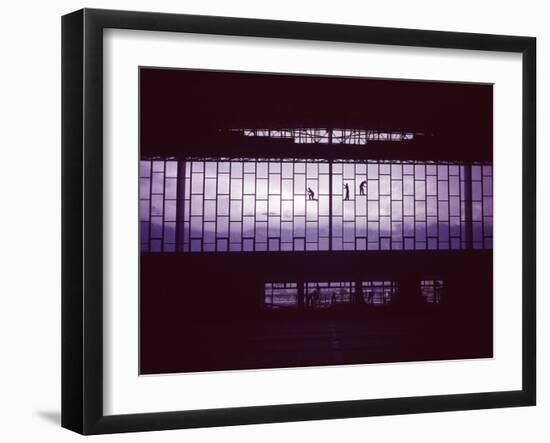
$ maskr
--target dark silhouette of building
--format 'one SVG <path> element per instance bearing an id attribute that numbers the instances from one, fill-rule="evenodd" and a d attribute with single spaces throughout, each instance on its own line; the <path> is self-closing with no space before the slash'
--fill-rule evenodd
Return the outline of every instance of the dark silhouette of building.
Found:
<path id="1" fill-rule="evenodd" d="M 460 83 L 393 81 L 141 68 L 140 75 L 140 148 L 144 169 L 139 196 L 142 204 L 140 278 L 140 367 L 143 374 L 196 371 L 492 357 L 492 259 L 492 86 Z M 360 181 L 359 195 L 367 195 L 367 173 L 369 182 L 368 197 L 349 201 L 349 183 Z"/>

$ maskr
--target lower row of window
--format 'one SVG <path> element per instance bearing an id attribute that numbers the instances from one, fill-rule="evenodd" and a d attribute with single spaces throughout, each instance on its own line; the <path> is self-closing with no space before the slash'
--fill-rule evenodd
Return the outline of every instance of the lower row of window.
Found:
<path id="1" fill-rule="evenodd" d="M 357 287 L 357 282 L 349 281 L 332 282 L 303 282 L 303 288 L 296 282 L 280 283 L 266 283 L 264 289 L 264 305 L 269 308 L 279 309 L 298 307 L 301 303 L 305 309 L 331 308 L 340 305 L 349 305 L 359 301 L 369 305 L 386 305 L 391 303 L 399 293 L 399 286 L 397 281 L 361 281 L 361 287 Z M 421 280 L 420 285 L 420 293 L 424 302 L 428 304 L 440 304 L 443 296 L 444 280 Z M 302 293 L 302 301 L 299 300 Z"/>

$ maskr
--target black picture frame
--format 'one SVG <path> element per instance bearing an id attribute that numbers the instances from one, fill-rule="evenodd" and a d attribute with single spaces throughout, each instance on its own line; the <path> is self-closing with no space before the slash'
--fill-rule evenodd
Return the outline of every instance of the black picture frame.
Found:
<path id="1" fill-rule="evenodd" d="M 524 406 L 536 405 L 536 286 L 535 282 L 536 236 L 536 38 L 525 37 L 371 27 L 173 14 L 83 9 L 64 16 L 62 20 L 62 426 L 82 434 L 96 434 L 310 420 Z M 117 415 L 105 415 L 103 411 L 103 302 L 102 298 L 103 238 L 102 220 L 103 132 L 103 30 L 110 28 L 306 40 L 509 52 L 522 54 L 523 81 L 522 114 L 523 201 L 522 314 L 522 389 L 514 391 L 490 392 L 313 403 Z"/>

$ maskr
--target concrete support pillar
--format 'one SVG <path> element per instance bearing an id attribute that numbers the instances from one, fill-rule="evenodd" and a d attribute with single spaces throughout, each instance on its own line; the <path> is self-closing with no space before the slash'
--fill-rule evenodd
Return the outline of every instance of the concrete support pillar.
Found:
<path id="1" fill-rule="evenodd" d="M 361 280 L 356 280 L 355 283 L 355 287 L 354 302 L 359 305 L 364 304 L 364 296 L 362 282 Z"/>
<path id="2" fill-rule="evenodd" d="M 304 283 L 300 280 L 297 284 L 297 304 L 299 309 L 303 309 L 304 307 L 304 298 L 305 300 L 304 291 Z"/>
<path id="3" fill-rule="evenodd" d="M 175 250 L 178 252 L 184 252 L 184 236 L 185 204 L 185 176 L 186 162 L 183 160 L 178 160 L 177 186 L 176 195 L 176 246 Z"/>
<path id="4" fill-rule="evenodd" d="M 396 296 L 396 304 L 402 307 L 412 309 L 421 306 L 423 302 L 421 295 L 420 281 L 417 277 L 413 276 L 408 276 L 399 280 L 398 298 Z"/>

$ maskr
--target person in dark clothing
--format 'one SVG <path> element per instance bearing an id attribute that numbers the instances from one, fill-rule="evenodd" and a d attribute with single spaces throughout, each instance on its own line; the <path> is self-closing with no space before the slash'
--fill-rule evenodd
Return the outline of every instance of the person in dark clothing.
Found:
<path id="1" fill-rule="evenodd" d="M 315 200 L 315 195 L 314 191 L 310 188 L 309 187 L 307 188 L 308 198 L 310 200 Z"/>
<path id="2" fill-rule="evenodd" d="M 346 182 L 344 185 L 345 194 L 344 196 L 344 200 L 349 200 L 349 186 Z"/>
<path id="3" fill-rule="evenodd" d="M 361 182 L 359 186 L 360 195 L 365 195 L 365 193 L 367 185 L 367 181 L 365 180 Z"/>
<path id="4" fill-rule="evenodd" d="M 320 289 L 318 284 L 316 287 L 313 292 L 312 290 L 311 297 L 311 307 L 314 308 L 317 306 L 320 295 Z"/>

